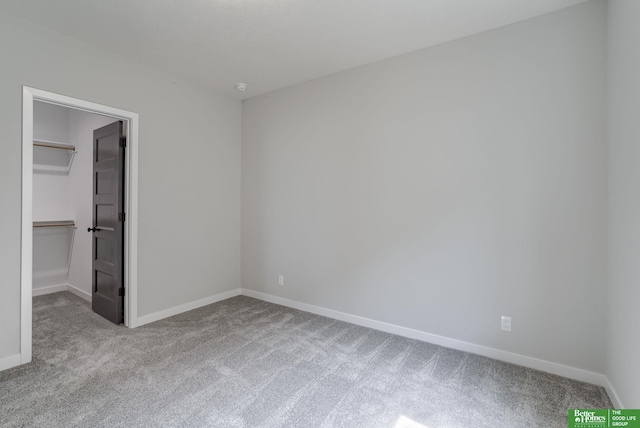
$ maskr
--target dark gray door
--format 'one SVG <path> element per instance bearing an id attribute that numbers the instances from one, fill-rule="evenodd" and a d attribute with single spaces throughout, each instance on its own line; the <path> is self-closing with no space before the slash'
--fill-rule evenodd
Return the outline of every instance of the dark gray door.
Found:
<path id="1" fill-rule="evenodd" d="M 92 310 L 117 325 L 124 322 L 124 158 L 126 142 L 123 135 L 123 123 L 119 121 L 94 131 L 93 166 L 93 228 L 88 229 L 92 234 L 93 245 L 92 282 Z"/>

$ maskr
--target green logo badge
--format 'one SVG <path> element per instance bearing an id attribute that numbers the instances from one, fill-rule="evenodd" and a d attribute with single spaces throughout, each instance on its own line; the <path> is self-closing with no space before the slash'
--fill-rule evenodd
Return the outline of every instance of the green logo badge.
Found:
<path id="1" fill-rule="evenodd" d="M 640 428 L 640 410 L 633 410 L 593 409 L 570 409 L 568 412 L 568 428 L 610 428 L 614 427 L 635 428 Z"/>

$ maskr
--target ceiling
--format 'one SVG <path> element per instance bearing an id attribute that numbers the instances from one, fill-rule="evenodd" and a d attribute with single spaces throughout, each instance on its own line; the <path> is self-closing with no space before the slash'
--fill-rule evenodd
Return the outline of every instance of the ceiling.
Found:
<path id="1" fill-rule="evenodd" d="M 240 99 L 246 98 L 387 58 L 410 52 L 582 3 L 587 0 L 109 0 L 0 0 L 0 12 L 8 13 L 184 77 Z M 234 89 L 237 82 L 245 82 L 249 88 L 243 93 Z"/>

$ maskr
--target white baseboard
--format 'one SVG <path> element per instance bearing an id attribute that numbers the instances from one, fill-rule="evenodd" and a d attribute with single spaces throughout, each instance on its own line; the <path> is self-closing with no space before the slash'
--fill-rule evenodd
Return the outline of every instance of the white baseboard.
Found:
<path id="1" fill-rule="evenodd" d="M 341 312 L 259 292 L 242 288 L 242 295 L 312 313 L 401 336 L 419 340 L 450 348 L 475 354 L 538 370 L 608 388 L 613 389 L 604 375 L 548 361 L 500 350 L 429 333 Z M 616 395 L 616 400 L 620 401 Z"/>
<path id="2" fill-rule="evenodd" d="M 51 286 L 40 288 L 36 288 L 32 290 L 32 296 L 38 296 L 60 292 L 64 291 L 68 291 L 85 300 L 91 302 L 92 295 L 69 284 L 61 284 L 59 285 Z"/>
<path id="3" fill-rule="evenodd" d="M 92 299 L 92 295 L 70 284 L 68 284 L 68 286 L 67 290 L 77 296 L 91 303 Z"/>
<path id="4" fill-rule="evenodd" d="M 608 378 L 606 378 L 606 385 L 603 385 L 613 404 L 614 408 L 619 409 L 626 409 L 616 390 L 610 382 Z"/>
<path id="5" fill-rule="evenodd" d="M 50 286 L 39 288 L 34 288 L 32 291 L 32 296 L 38 296 L 55 293 L 58 292 L 67 291 L 67 284 L 60 284 L 58 285 Z"/>
<path id="6" fill-rule="evenodd" d="M 16 354 L 9 357 L 6 357 L 2 359 L 0 359 L 0 371 L 6 370 L 17 366 L 21 364 L 21 356 L 20 354 Z"/>
<path id="7" fill-rule="evenodd" d="M 135 327 L 137 327 L 179 314 L 230 298 L 241 294 L 241 289 L 240 288 L 221 293 L 195 301 L 150 314 L 138 317 L 135 323 Z"/>
<path id="8" fill-rule="evenodd" d="M 242 288 L 239 288 L 140 317 L 135 324 L 136 327 L 153 322 L 240 295 L 244 295 L 268 302 L 300 310 L 401 336 L 419 340 L 450 348 L 472 353 L 577 380 L 604 387 L 615 408 L 625 408 L 616 390 L 605 375 L 551 362 L 458 340 L 392 324 L 374 320 L 338 311 L 304 303 L 264 293 Z M 68 284 L 62 284 L 33 290 L 33 297 L 67 290 L 86 300 L 91 301 L 91 295 Z M 21 365 L 21 358 L 18 354 L 0 360 L 0 371 Z"/>

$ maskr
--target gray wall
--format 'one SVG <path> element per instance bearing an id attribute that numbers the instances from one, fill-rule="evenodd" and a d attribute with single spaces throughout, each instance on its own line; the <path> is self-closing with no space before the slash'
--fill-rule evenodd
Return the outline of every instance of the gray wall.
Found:
<path id="1" fill-rule="evenodd" d="M 601 340 L 605 333 L 606 186 L 605 105 L 605 4 L 592 2 L 573 8 L 246 100 L 242 108 L 242 282 L 244 288 L 519 354 L 602 373 L 606 358 Z M 502 333 L 499 328 L 500 314 L 513 316 L 513 333 Z M 278 286 L 277 275 L 285 275 L 285 286 Z"/>
<path id="2" fill-rule="evenodd" d="M 0 50 L 2 57 L 0 71 L 0 142 L 3 151 L 0 157 L 0 295 L 0 360 L 19 353 L 20 232 L 21 222 L 21 138 L 22 84 L 135 112 L 140 115 L 139 178 L 139 315 L 142 316 L 236 288 L 240 285 L 240 134 L 241 102 L 119 56 L 0 13 Z"/>
<path id="3" fill-rule="evenodd" d="M 640 16 L 640 3 L 636 0 L 610 0 L 609 5 L 609 56 L 608 61 L 609 97 L 608 101 L 609 137 L 609 260 L 609 326 L 606 344 L 607 352 L 606 374 L 617 391 L 623 404 L 628 408 L 640 408 L 640 309 L 638 305 L 640 301 L 640 98 L 640 28 L 637 21 Z"/>

